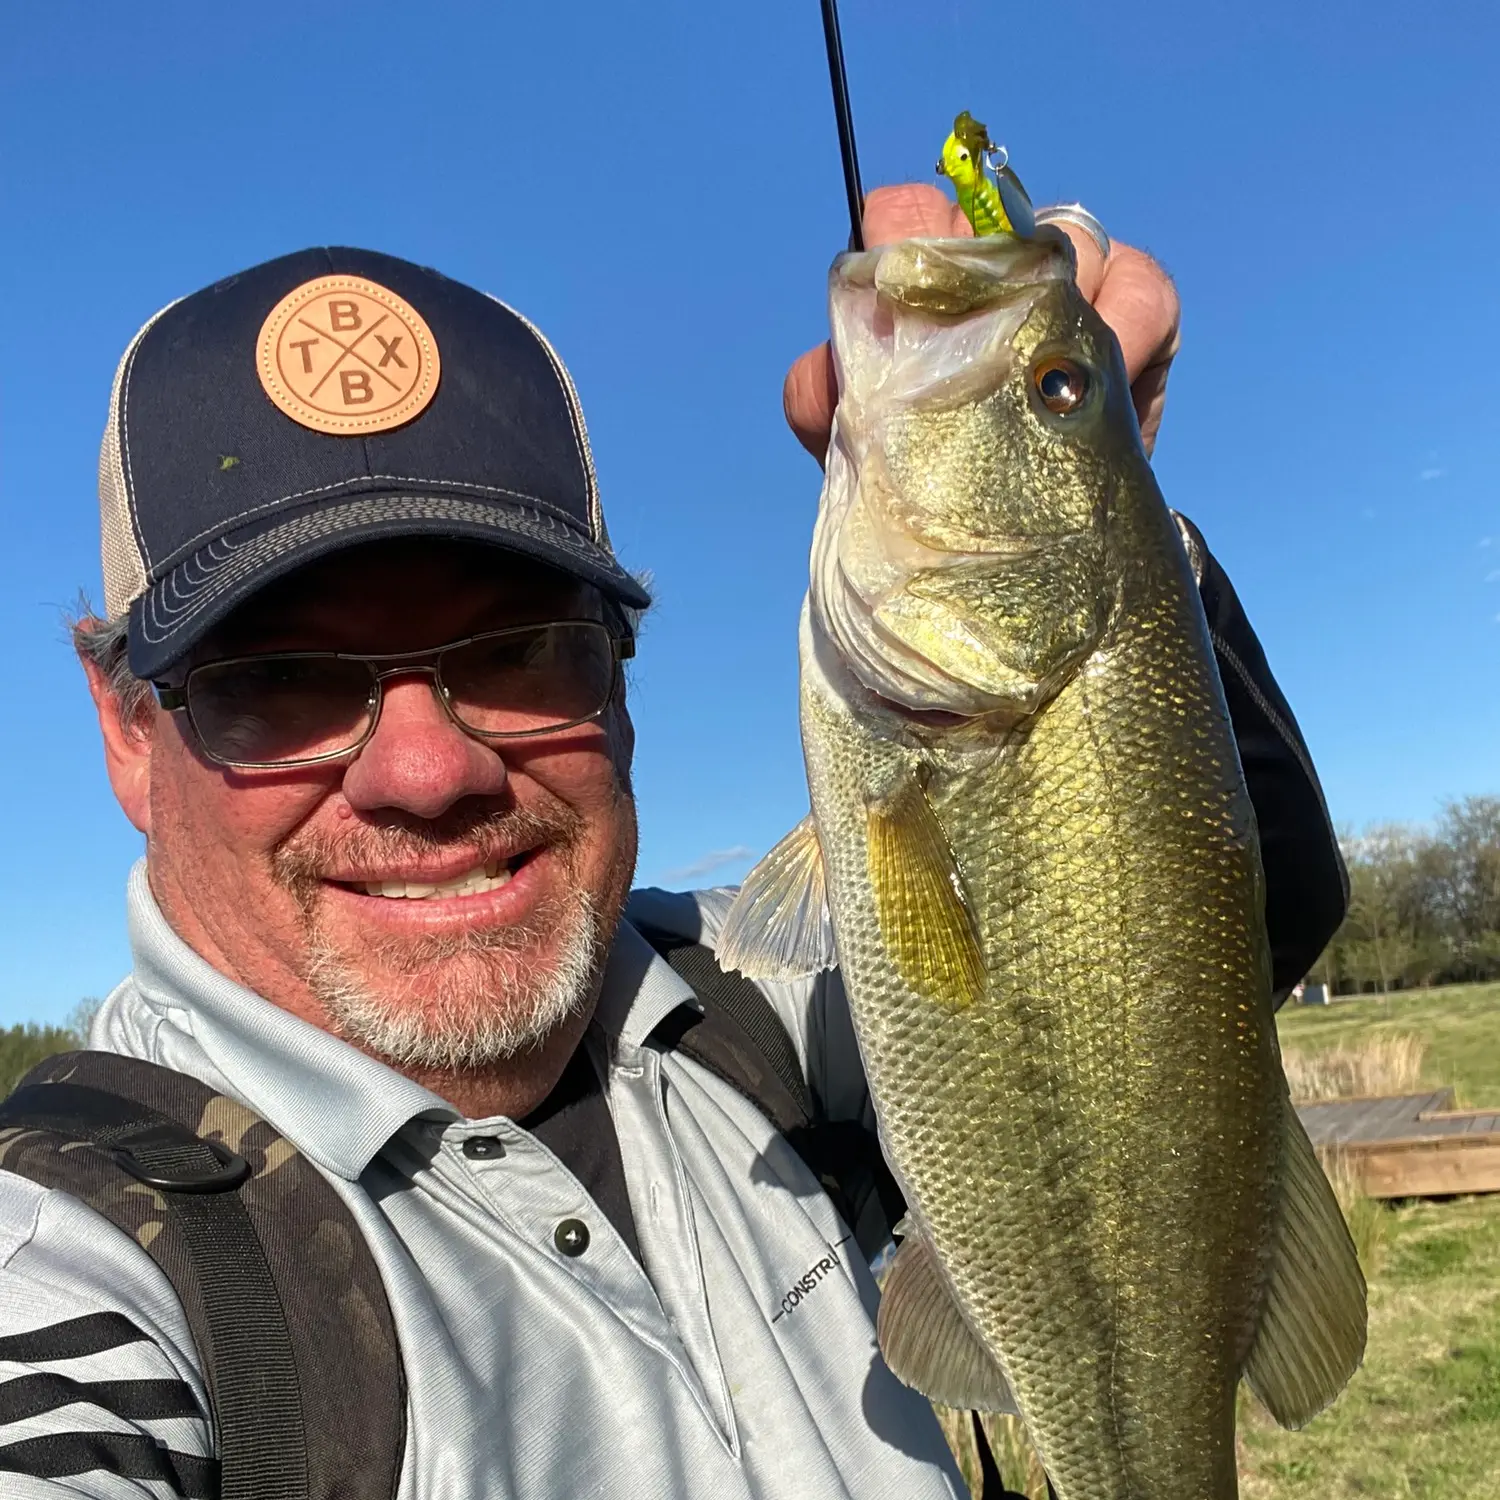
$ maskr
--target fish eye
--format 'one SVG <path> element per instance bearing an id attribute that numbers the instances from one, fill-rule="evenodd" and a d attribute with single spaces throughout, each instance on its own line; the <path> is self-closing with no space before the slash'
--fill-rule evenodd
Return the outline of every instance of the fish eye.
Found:
<path id="1" fill-rule="evenodd" d="M 1052 357 L 1037 365 L 1033 372 L 1033 382 L 1043 405 L 1055 415 L 1067 415 L 1077 410 L 1084 402 L 1091 387 L 1089 372 L 1071 359 Z"/>
<path id="2" fill-rule="evenodd" d="M 960 161 L 968 161 L 970 158 L 970 153 L 964 149 L 960 149 L 958 153 L 958 157 Z"/>

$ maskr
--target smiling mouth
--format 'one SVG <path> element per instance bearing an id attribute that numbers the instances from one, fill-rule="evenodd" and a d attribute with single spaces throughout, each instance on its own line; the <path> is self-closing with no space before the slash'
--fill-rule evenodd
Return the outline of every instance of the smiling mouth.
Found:
<path id="1" fill-rule="evenodd" d="M 336 882 L 348 889 L 370 896 L 392 899 L 419 900 L 441 900 L 485 894 L 503 888 L 536 851 L 528 851 L 508 859 L 499 859 L 487 862 L 440 883 L 403 879 Z"/>

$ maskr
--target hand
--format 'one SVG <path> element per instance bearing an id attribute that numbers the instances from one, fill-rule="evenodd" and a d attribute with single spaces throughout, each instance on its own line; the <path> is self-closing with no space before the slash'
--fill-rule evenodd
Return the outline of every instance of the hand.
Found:
<path id="1" fill-rule="evenodd" d="M 1173 284 L 1163 269 L 1145 253 L 1115 242 L 1106 261 L 1089 235 L 1065 222 L 1056 226 L 1069 235 L 1078 258 L 1077 285 L 1119 339 L 1147 454 L 1152 451 L 1162 419 L 1169 368 L 1179 348 L 1180 304 Z M 872 247 L 915 236 L 955 237 L 973 234 L 963 212 L 941 189 L 925 183 L 875 189 L 866 199 L 864 222 L 866 242 Z M 836 397 L 836 386 L 830 345 L 826 342 L 796 361 L 784 385 L 784 410 L 797 439 L 821 462 L 826 454 Z"/>

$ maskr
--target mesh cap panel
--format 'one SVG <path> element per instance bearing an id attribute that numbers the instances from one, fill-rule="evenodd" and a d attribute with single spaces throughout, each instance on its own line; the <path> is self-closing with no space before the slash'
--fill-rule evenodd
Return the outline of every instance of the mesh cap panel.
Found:
<path id="1" fill-rule="evenodd" d="M 107 617 L 113 620 L 126 614 L 132 602 L 146 590 L 149 581 L 146 566 L 137 538 L 121 434 L 120 408 L 135 354 L 145 334 L 173 304 L 168 304 L 147 321 L 134 337 L 119 362 L 112 385 L 107 422 L 100 449 L 98 487 L 100 507 L 101 557 Z"/>

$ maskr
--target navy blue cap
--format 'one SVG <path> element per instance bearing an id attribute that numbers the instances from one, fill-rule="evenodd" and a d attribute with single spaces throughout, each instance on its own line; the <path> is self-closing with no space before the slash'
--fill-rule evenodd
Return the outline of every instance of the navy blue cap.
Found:
<path id="1" fill-rule="evenodd" d="M 256 589 L 319 556 L 374 538 L 423 535 L 482 540 L 538 559 L 595 585 L 626 607 L 644 608 L 650 596 L 615 559 L 605 527 L 584 422 L 571 379 L 548 342 L 530 322 L 493 297 L 401 259 L 358 249 L 320 247 L 261 264 L 168 306 L 140 331 L 119 364 L 100 464 L 101 528 L 108 612 L 113 619 L 129 609 L 129 661 L 138 677 L 156 678 Z"/>

